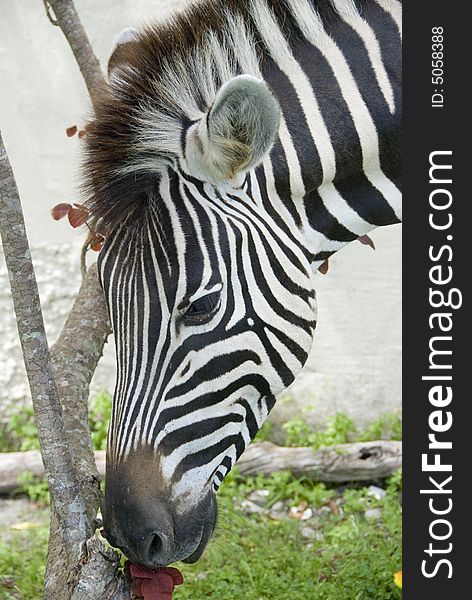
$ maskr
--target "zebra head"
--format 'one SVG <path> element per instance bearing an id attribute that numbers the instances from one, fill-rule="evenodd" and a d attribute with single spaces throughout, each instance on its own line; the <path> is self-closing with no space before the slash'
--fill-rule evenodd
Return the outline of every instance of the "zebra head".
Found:
<path id="1" fill-rule="evenodd" d="M 279 103 L 264 81 L 251 75 L 220 76 L 218 86 L 207 91 L 208 99 L 176 98 L 170 93 L 179 76 L 190 86 L 193 73 L 166 71 L 166 82 L 153 76 L 151 61 L 155 43 L 152 29 L 125 43 L 125 52 L 111 61 L 110 90 L 101 101 L 86 136 L 86 172 L 90 195 L 89 205 L 96 225 L 108 234 L 99 258 L 99 271 L 108 306 L 116 344 L 117 377 L 108 442 L 104 513 L 104 524 L 108 539 L 134 561 L 152 567 L 182 560 L 193 562 L 200 557 L 216 525 L 216 490 L 268 416 L 277 395 L 293 381 L 308 357 L 315 325 L 316 308 L 309 254 L 304 248 L 301 235 L 287 227 L 281 201 L 272 203 L 270 153 L 279 131 Z M 177 91 L 188 93 L 184 84 Z"/>

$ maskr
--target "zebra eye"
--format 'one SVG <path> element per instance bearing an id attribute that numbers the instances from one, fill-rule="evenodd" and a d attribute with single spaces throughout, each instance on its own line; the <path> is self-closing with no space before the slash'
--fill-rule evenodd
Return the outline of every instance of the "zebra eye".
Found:
<path id="1" fill-rule="evenodd" d="M 220 293 L 221 292 L 217 291 L 201 297 L 192 302 L 185 312 L 184 319 L 186 323 L 195 324 L 199 324 L 206 323 L 213 315 L 219 305 Z"/>

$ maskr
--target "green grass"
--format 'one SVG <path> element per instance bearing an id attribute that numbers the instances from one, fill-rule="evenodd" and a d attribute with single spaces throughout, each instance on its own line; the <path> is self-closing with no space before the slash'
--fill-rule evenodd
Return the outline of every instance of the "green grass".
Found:
<path id="1" fill-rule="evenodd" d="M 400 472 L 390 478 L 386 497 L 380 500 L 368 496 L 365 488 L 347 488 L 343 493 L 342 514 L 327 511 L 317 518 L 302 522 L 296 519 L 276 521 L 261 514 L 246 516 L 234 508 L 249 492 L 262 486 L 270 491 L 269 506 L 276 498 L 290 501 L 289 505 L 308 499 L 313 507 L 326 505 L 336 494 L 336 490 L 304 480 L 294 480 L 284 473 L 268 478 L 240 478 L 235 471 L 223 484 L 219 493 L 220 516 L 214 538 L 201 560 L 195 565 L 178 564 L 186 582 L 175 591 L 174 600 L 214 598 L 221 600 L 398 600 L 402 595 L 393 582 L 393 573 L 401 569 L 401 508 L 399 500 L 401 485 Z M 0 600 L 26 599 L 40 600 L 46 552 L 47 526 L 22 532 L 11 531 L 7 542 L 0 542 Z M 306 526 L 314 529 L 323 537 L 313 542 L 302 537 L 301 528 Z M 377 507 L 382 509 L 380 520 L 369 520 L 364 517 L 365 509 Z"/>
<path id="2" fill-rule="evenodd" d="M 8 412 L 8 422 L 0 424 L 0 452 L 25 451 L 39 449 L 39 444 L 33 409 L 31 405 L 14 405 Z M 107 392 L 101 391 L 91 399 L 89 409 L 90 426 L 93 445 L 96 450 L 104 450 L 106 446 L 106 441 L 112 402 L 112 396 Z"/>
<path id="3" fill-rule="evenodd" d="M 42 596 L 42 591 L 45 568 L 49 528 L 46 524 L 39 527 L 24 531 L 9 531 L 6 537 L 0 536 L 0 600 L 40 600 Z"/>
<path id="4" fill-rule="evenodd" d="M 355 442 L 363 442 L 379 440 L 402 440 L 402 421 L 400 415 L 390 413 L 383 415 L 371 423 L 365 430 L 359 431 L 350 417 L 344 413 L 340 412 L 327 419 L 326 427 L 319 431 L 313 431 L 301 416 L 295 417 L 282 425 L 286 435 L 285 445 L 290 446 L 310 446 L 316 449 L 326 446 Z"/>
<path id="5" fill-rule="evenodd" d="M 227 489 L 222 485 L 220 503 L 222 507 L 215 537 L 202 559 L 195 565 L 179 565 L 185 577 L 185 583 L 175 594 L 176 600 L 205 598 L 259 600 L 394 600 L 402 597 L 393 582 L 393 573 L 401 569 L 401 507 L 399 501 L 399 475 L 395 475 L 384 499 L 366 498 L 366 490 L 361 488 L 345 492 L 344 515 L 327 513 L 320 519 L 301 522 L 297 520 L 273 521 L 266 516 L 254 515 L 243 517 L 231 507 L 240 497 L 231 481 Z M 301 528 L 308 525 L 315 528 L 324 538 L 311 544 L 301 536 Z M 310 496 L 317 486 L 298 481 L 293 483 L 292 490 L 298 486 L 297 494 Z M 382 518 L 378 521 L 367 520 L 364 516 L 365 508 L 382 508 Z M 266 482 L 265 488 L 281 492 L 271 476 Z M 254 487 L 250 481 L 241 484 L 238 492 Z M 325 485 L 320 487 L 319 498 L 327 498 Z"/>
<path id="6" fill-rule="evenodd" d="M 37 429 L 35 424 L 33 407 L 30 405 L 13 405 L 8 413 L 8 421 L 5 423 L 0 423 L 0 452 L 6 452 L 36 450 L 39 449 L 39 443 L 37 435 Z"/>
<path id="7" fill-rule="evenodd" d="M 258 477 L 241 478 L 235 468 L 226 478 L 219 492 L 219 519 L 214 537 L 202 559 L 195 565 L 179 565 L 186 582 L 173 593 L 175 600 L 201 600 L 206 598 L 229 600 L 398 600 L 402 595 L 393 582 L 393 574 L 401 568 L 401 472 L 395 473 L 386 483 L 387 495 L 380 501 L 368 495 L 366 489 L 360 486 L 340 488 L 314 483 L 307 479 L 295 479 L 288 473 L 277 473 L 268 478 Z M 43 525 L 28 530 L 0 532 L 0 600 L 39 600 L 42 596 L 42 585 L 47 548 L 48 526 L 43 514 Z M 285 425 L 288 445 L 310 445 L 316 448 L 349 441 L 384 438 L 397 439 L 401 437 L 401 422 L 398 416 L 387 415 L 376 421 L 364 432 L 357 431 L 349 417 L 340 413 L 331 419 L 324 430 L 312 433 L 298 417 Z M 289 507 L 305 503 L 320 511 L 315 518 L 303 522 L 296 519 L 273 520 L 266 514 L 244 515 L 237 507 L 253 490 L 268 489 L 267 507 L 282 499 Z M 31 411 L 18 412 L 8 427 L 7 449 L 34 448 L 34 425 Z M 106 441 L 106 426 L 111 400 L 109 394 L 101 394 L 92 402 L 91 417 L 92 434 L 95 447 L 103 448 Z M 20 489 L 35 502 L 48 505 L 47 485 L 24 474 L 20 478 Z M 381 508 L 380 519 L 366 519 L 365 511 L 370 508 Z M 303 538 L 301 530 L 307 526 L 318 532 L 315 540 Z M 269 439 L 271 431 L 271 425 L 265 425 L 257 440 Z M 341 510 L 335 510 L 333 501 L 341 499 Z"/>
<path id="8" fill-rule="evenodd" d="M 112 406 L 112 397 L 108 392 L 102 391 L 95 395 L 90 403 L 89 412 L 91 434 L 93 446 L 97 450 L 105 450 L 106 448 L 107 435 L 109 422 Z"/>

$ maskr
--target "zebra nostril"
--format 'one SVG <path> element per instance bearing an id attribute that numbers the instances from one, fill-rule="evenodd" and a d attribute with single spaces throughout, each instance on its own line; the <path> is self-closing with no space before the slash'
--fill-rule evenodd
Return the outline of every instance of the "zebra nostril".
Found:
<path id="1" fill-rule="evenodd" d="M 149 564 L 158 565 L 162 565 L 167 563 L 171 552 L 171 544 L 169 539 L 163 532 L 153 532 L 146 541 L 143 548 L 143 554 L 142 558 Z"/>
<path id="2" fill-rule="evenodd" d="M 151 560 L 156 557 L 160 556 L 162 552 L 164 547 L 164 543 L 162 538 L 159 534 L 154 533 L 152 537 L 151 542 L 149 546 L 149 555 Z"/>

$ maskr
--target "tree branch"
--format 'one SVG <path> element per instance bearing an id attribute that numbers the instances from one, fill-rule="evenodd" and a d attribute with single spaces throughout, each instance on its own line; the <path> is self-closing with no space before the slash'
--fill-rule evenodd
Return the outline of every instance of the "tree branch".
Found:
<path id="1" fill-rule="evenodd" d="M 52 15 L 52 9 L 48 0 L 43 0 L 43 2 L 46 12 L 48 18 L 52 25 L 57 26 L 58 26 L 58 22 L 56 21 Z"/>
<path id="2" fill-rule="evenodd" d="M 54 365 L 63 406 L 63 417 L 66 429 L 70 434 L 69 443 L 72 450 L 73 463 L 80 484 L 81 494 L 85 501 L 87 521 L 93 531 L 95 527 L 95 519 L 100 500 L 99 479 L 94 460 L 89 430 L 88 409 L 89 385 L 110 330 L 105 300 L 99 283 L 95 264 L 84 276 L 85 259 L 82 255 L 81 264 L 83 279 L 81 288 L 62 332 L 52 351 Z M 45 583 L 45 598 L 53 600 L 97 598 L 123 600 L 130 598 L 130 584 L 118 571 L 119 561 L 116 553 L 104 547 L 101 541 L 94 536 L 85 541 L 87 556 L 73 582 L 67 580 L 67 572 L 60 532 L 64 525 L 55 510 L 55 503 L 51 508 L 51 527 Z M 78 16 L 72 0 L 43 0 L 49 20 L 61 28 L 73 52 L 94 105 L 106 84 L 100 65 Z M 55 18 L 50 14 L 53 9 Z"/>
<path id="3" fill-rule="evenodd" d="M 31 391 L 42 455 L 51 494 L 51 530 L 44 598 L 50 600 L 84 600 L 88 598 L 114 598 L 124 600 L 130 598 L 129 582 L 118 573 L 119 561 L 115 553 L 94 536 L 95 520 L 100 498 L 99 478 L 95 465 L 89 432 L 88 407 L 89 384 L 101 354 L 108 332 L 108 322 L 105 301 L 98 281 L 96 265 L 92 266 L 83 281 L 79 293 L 59 339 L 50 353 L 45 333 L 38 291 L 29 248 L 19 195 L 10 164 L 0 134 L 0 229 L 10 281 L 19 334 Z M 57 373 L 58 385 L 53 374 Z"/>
<path id="4" fill-rule="evenodd" d="M 88 411 L 89 385 L 103 351 L 103 347 L 109 333 L 108 317 L 105 300 L 99 283 L 96 264 L 90 267 L 85 276 L 68 318 L 58 339 L 51 350 L 52 358 L 62 405 L 62 415 L 72 455 L 72 460 L 80 487 L 81 496 L 85 502 L 87 522 L 92 533 L 95 529 L 95 520 L 101 499 L 100 480 L 95 464 L 90 434 Z M 51 532 L 45 581 L 45 597 L 54 599 L 58 589 L 64 589 L 66 577 L 65 558 L 59 533 L 63 526 L 61 520 L 55 517 L 55 504 L 51 512 Z M 109 576 L 110 568 L 109 561 L 105 560 L 102 571 L 97 571 L 96 576 L 97 585 Z M 93 543 L 89 548 L 96 549 L 97 545 Z M 82 573 L 80 573 L 80 588 L 82 585 Z M 94 565 L 100 564 L 94 559 Z M 86 563 L 90 563 L 90 556 Z"/>
<path id="5" fill-rule="evenodd" d="M 54 25 L 58 25 L 64 34 L 76 59 L 89 93 L 93 105 L 95 105 L 100 93 L 106 85 L 106 81 L 100 67 L 99 61 L 95 55 L 87 35 L 76 11 L 74 4 L 72 0 L 43 0 L 46 8 L 46 12 L 49 19 Z M 53 19 L 50 8 L 54 11 L 55 19 Z"/>
<path id="6" fill-rule="evenodd" d="M 61 333 L 51 350 L 53 364 L 62 404 L 64 424 L 68 434 L 68 444 L 73 450 L 72 458 L 81 486 L 81 491 L 87 505 L 89 522 L 93 523 L 100 501 L 99 477 L 95 464 L 91 440 L 88 411 L 89 385 L 102 354 L 103 348 L 109 333 L 108 317 L 105 300 L 99 283 L 96 263 L 86 273 L 73 306 Z"/>
<path id="7" fill-rule="evenodd" d="M 81 256 L 81 266 L 83 277 L 82 284 L 66 323 L 57 342 L 52 349 L 52 356 L 62 400 L 64 420 L 73 452 L 74 465 L 77 470 L 87 502 L 90 519 L 98 507 L 100 496 L 98 485 L 99 480 L 95 465 L 90 435 L 88 413 L 89 385 L 103 351 L 103 347 L 110 332 L 106 303 L 98 278 L 96 264 L 86 271 L 84 249 Z M 72 0 L 43 0 L 50 20 L 61 28 L 73 52 L 88 89 L 93 103 L 106 84 L 100 65 L 81 23 Z M 55 12 L 55 20 L 51 19 L 50 8 Z"/>
<path id="8" fill-rule="evenodd" d="M 0 133 L 0 228 L 6 263 L 9 275 L 16 318 L 35 414 L 43 460 L 56 510 L 62 525 L 61 531 L 69 567 L 76 566 L 80 558 L 82 545 L 92 532 L 85 516 L 85 504 L 81 496 L 71 457 L 62 415 L 62 410 L 54 375 L 53 367 L 45 333 L 38 291 L 24 221 L 20 199 L 9 160 Z"/>

